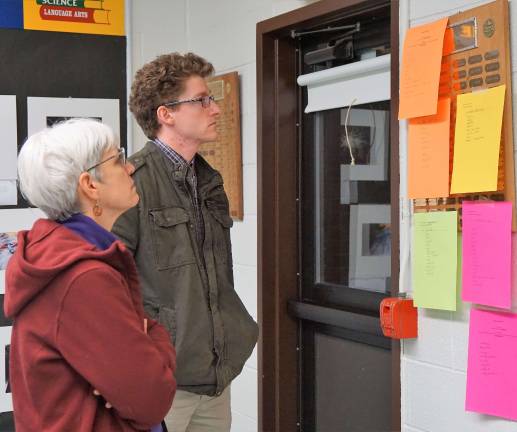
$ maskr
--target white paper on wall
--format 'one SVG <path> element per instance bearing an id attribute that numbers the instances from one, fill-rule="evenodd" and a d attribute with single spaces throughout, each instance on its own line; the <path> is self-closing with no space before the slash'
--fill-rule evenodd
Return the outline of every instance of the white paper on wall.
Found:
<path id="1" fill-rule="evenodd" d="M 29 136 L 51 125 L 56 122 L 69 118 L 89 118 L 98 119 L 112 128 L 115 133 L 120 137 L 120 124 L 119 99 L 72 98 L 31 97 L 27 97 L 28 131 Z"/>
<path id="2" fill-rule="evenodd" d="M 17 205 L 17 191 L 16 180 L 0 180 L 0 205 Z"/>
<path id="3" fill-rule="evenodd" d="M 0 180 L 15 180 L 17 177 L 17 128 L 16 105 L 16 96 L 12 95 L 0 95 L 0 129 L 1 133 L 0 142 Z"/>
<path id="4" fill-rule="evenodd" d="M 6 347 L 10 345 L 12 326 L 7 326 L 5 327 L 0 327 L 0 387 L 1 385 L 0 394 L 0 413 L 13 411 L 12 397 L 11 392 L 7 393 L 8 382 L 6 378 Z"/>

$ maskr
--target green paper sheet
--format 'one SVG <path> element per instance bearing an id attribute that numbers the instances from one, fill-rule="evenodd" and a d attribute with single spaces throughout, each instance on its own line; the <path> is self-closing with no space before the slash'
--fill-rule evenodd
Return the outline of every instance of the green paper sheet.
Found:
<path id="1" fill-rule="evenodd" d="M 457 257 L 457 211 L 449 212 L 440 212 L 418 213 L 414 214 L 413 233 L 413 246 L 412 259 L 414 303 L 417 307 L 456 311 Z"/>

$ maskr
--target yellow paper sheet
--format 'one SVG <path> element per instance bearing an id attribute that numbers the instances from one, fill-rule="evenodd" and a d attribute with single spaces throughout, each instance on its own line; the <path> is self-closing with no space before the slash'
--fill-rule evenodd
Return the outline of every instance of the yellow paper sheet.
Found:
<path id="1" fill-rule="evenodd" d="M 448 19 L 443 19 L 427 24 L 411 28 L 407 32 L 404 43 L 400 79 L 400 92 L 399 119 L 411 118 L 436 114 L 437 110 L 438 93 L 444 38 L 444 34 Z"/>
<path id="2" fill-rule="evenodd" d="M 505 84 L 486 90 L 458 95 L 457 100 L 457 107 L 452 178 L 451 183 L 451 193 L 471 193 L 497 190 L 498 167 L 501 129 L 505 95 Z"/>
<path id="3" fill-rule="evenodd" d="M 449 152 L 450 112 L 450 98 L 439 99 L 437 115 L 427 116 L 409 120 L 408 131 L 408 195 L 409 199 L 422 198 L 435 198 L 449 196 Z"/>

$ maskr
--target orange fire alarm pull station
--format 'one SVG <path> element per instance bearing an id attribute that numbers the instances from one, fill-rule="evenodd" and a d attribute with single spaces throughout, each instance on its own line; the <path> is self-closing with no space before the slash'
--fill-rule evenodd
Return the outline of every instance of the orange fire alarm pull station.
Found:
<path id="1" fill-rule="evenodd" d="M 418 333 L 417 328 L 417 309 L 413 304 L 413 299 L 405 298 L 404 295 L 399 297 L 393 297 L 382 299 L 380 306 L 380 318 L 381 326 L 384 336 L 395 339 L 416 338 Z"/>

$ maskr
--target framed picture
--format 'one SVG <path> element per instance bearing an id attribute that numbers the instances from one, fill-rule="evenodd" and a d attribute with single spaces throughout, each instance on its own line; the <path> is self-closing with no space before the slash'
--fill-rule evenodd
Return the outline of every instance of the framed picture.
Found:
<path id="1" fill-rule="evenodd" d="M 0 158 L 0 206 L 8 206 L 17 205 L 17 189 L 16 185 L 17 175 L 17 126 L 16 103 L 16 96 L 12 95 L 0 95 L 0 129 L 2 132 L 2 139 L 0 143 L 2 158 Z"/>
<path id="2" fill-rule="evenodd" d="M 8 262 L 14 253 L 16 249 L 17 245 L 17 232 L 2 232 L 0 235 L 0 270 L 5 270 Z"/>
<path id="3" fill-rule="evenodd" d="M 390 205 L 360 204 L 350 206 L 350 221 L 349 278 L 349 286 L 353 288 L 362 289 L 370 291 L 385 292 L 389 291 L 391 268 L 391 240 Z"/>
<path id="4" fill-rule="evenodd" d="M 340 186 L 340 204 L 354 204 L 358 203 L 359 198 L 358 197 L 358 182 L 354 181 L 341 181 Z"/>
<path id="5" fill-rule="evenodd" d="M 0 206 L 9 206 L 18 204 L 17 189 L 17 182 L 16 178 L 11 180 L 0 180 Z"/>
<path id="6" fill-rule="evenodd" d="M 11 326 L 7 326 L 3 327 L 0 327 L 0 381 L 2 386 L 0 390 L 0 413 L 13 411 L 12 396 L 8 379 L 9 373 L 8 367 L 9 363 L 9 359 L 10 343 L 12 328 Z"/>
<path id="7" fill-rule="evenodd" d="M 116 134 L 120 137 L 120 124 L 119 99 L 72 98 L 31 97 L 27 97 L 28 131 L 29 136 L 57 122 L 73 118 L 90 118 L 99 120 L 112 128 Z"/>
<path id="8" fill-rule="evenodd" d="M 0 146 L 2 157 L 0 160 L 0 181 L 11 180 L 17 180 L 17 126 L 16 103 L 16 96 L 12 95 L 0 95 L 0 129 L 2 132 L 2 139 L 0 142 Z"/>
<path id="9" fill-rule="evenodd" d="M 346 118 L 347 109 L 341 109 L 341 124 L 340 145 L 348 158 L 351 162 L 350 151 L 354 157 L 355 164 L 341 164 L 341 182 L 353 180 L 360 181 L 386 181 L 387 177 L 388 163 L 387 164 L 388 154 L 389 126 L 389 112 L 381 110 L 357 109 L 351 108 L 347 127 Z"/>

